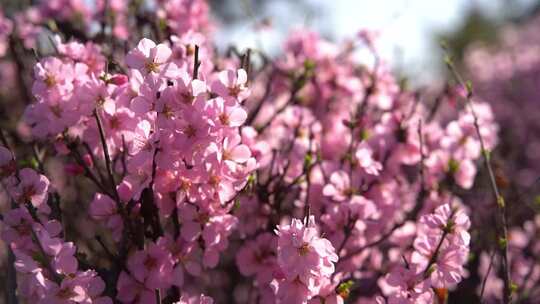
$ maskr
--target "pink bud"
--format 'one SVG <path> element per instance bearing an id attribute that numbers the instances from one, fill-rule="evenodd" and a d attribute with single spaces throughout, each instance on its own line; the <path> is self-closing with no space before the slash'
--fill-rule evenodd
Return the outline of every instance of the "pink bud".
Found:
<path id="1" fill-rule="evenodd" d="M 66 173 L 74 176 L 82 174 L 84 171 L 83 167 L 76 164 L 71 163 L 67 163 L 64 168 Z"/>
<path id="2" fill-rule="evenodd" d="M 128 82 L 128 78 L 126 75 L 122 74 L 115 74 L 110 78 L 110 82 L 116 85 L 122 85 Z"/>
<path id="3" fill-rule="evenodd" d="M 90 168 L 92 168 L 94 164 L 93 165 L 93 161 L 92 158 L 90 154 L 86 154 L 83 156 L 83 160 L 86 165 Z"/>

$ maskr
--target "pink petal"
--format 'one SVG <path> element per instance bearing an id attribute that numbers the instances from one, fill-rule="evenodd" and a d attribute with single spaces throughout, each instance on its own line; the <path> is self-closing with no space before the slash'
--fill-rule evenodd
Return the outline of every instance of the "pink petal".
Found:
<path id="1" fill-rule="evenodd" d="M 152 106 L 149 101 L 145 98 L 138 96 L 140 97 L 135 97 L 132 101 L 130 106 L 131 110 L 138 114 L 143 114 L 147 113 L 152 110 Z"/>
<path id="2" fill-rule="evenodd" d="M 182 223 L 181 234 L 183 238 L 187 241 L 194 241 L 199 236 L 201 232 L 201 228 L 199 223 L 191 221 L 187 221 Z"/>
<path id="3" fill-rule="evenodd" d="M 206 93 L 207 89 L 207 87 L 206 83 L 200 80 L 196 79 L 194 80 L 193 80 L 191 84 L 192 88 L 192 94 L 193 96 L 197 96 L 201 94 Z"/>
<path id="4" fill-rule="evenodd" d="M 247 81 L 247 74 L 245 70 L 243 69 L 239 69 L 237 72 L 237 77 L 236 84 L 238 85 L 245 84 Z"/>
<path id="5" fill-rule="evenodd" d="M 160 44 L 158 45 L 152 49 L 151 48 L 150 56 L 153 61 L 154 62 L 160 64 L 167 62 L 172 54 L 172 50 L 169 47 L 164 44 Z"/>
<path id="6" fill-rule="evenodd" d="M 212 250 L 208 250 L 204 253 L 203 262 L 206 267 L 213 268 L 218 265 L 219 259 L 219 255 L 216 251 Z"/>
<path id="7" fill-rule="evenodd" d="M 221 83 L 227 87 L 232 87 L 235 85 L 236 79 L 236 73 L 232 70 L 228 70 L 220 72 L 218 76 Z"/>
<path id="8" fill-rule="evenodd" d="M 236 127 L 240 126 L 244 123 L 247 118 L 247 113 L 243 108 L 239 107 L 238 107 L 234 109 L 229 113 L 229 126 L 232 127 Z"/>
<path id="9" fill-rule="evenodd" d="M 127 66 L 133 69 L 138 69 L 136 70 L 143 69 L 145 66 L 146 57 L 140 52 L 137 50 L 135 50 L 128 53 L 125 58 L 125 62 Z"/>
<path id="10" fill-rule="evenodd" d="M 332 197 L 338 193 L 337 189 L 332 184 L 328 184 L 324 186 L 323 191 L 323 195 Z"/>
<path id="11" fill-rule="evenodd" d="M 234 148 L 231 152 L 231 158 L 235 161 L 239 163 L 243 163 L 247 161 L 251 156 L 251 152 L 249 148 L 245 145 L 239 145 Z"/>
<path id="12" fill-rule="evenodd" d="M 223 97 L 228 96 L 228 88 L 222 82 L 218 81 L 214 81 L 211 85 L 211 91 Z"/>
<path id="13" fill-rule="evenodd" d="M 151 52 L 152 49 L 156 47 L 156 46 L 155 42 L 149 39 L 145 38 L 144 38 L 138 43 L 137 48 L 137 50 L 141 52 L 144 56 L 148 58 L 150 56 Z"/>
<path id="14" fill-rule="evenodd" d="M 115 102 L 112 100 L 108 100 L 103 104 L 103 108 L 105 112 L 112 115 L 115 112 L 116 108 Z"/>

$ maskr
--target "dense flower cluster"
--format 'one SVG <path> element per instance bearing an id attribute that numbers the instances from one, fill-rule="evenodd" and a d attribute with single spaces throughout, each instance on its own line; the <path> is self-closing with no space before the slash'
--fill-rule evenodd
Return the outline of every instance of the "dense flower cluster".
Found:
<path id="1" fill-rule="evenodd" d="M 465 273 L 463 267 L 467 259 L 470 236 L 467 230 L 470 226 L 469 218 L 460 211 L 452 210 L 448 203 L 437 208 L 434 213 L 422 216 L 420 220 L 419 230 L 414 241 L 414 250 L 409 261 L 403 266 L 398 266 L 387 276 L 386 281 L 390 295 L 390 303 L 433 303 L 435 298 L 434 290 L 443 290 L 460 282 Z M 436 294 L 443 302 L 446 295 Z"/>
<path id="2" fill-rule="evenodd" d="M 201 0 L 117 1 L 44 1 L 0 19 L 0 57 L 9 55 L 20 60 L 32 48 L 37 49 L 45 36 L 51 47 L 48 51 L 36 52 L 28 103 L 17 127 L 1 133 L 0 176 L 6 200 L 2 221 L 2 238 L 13 255 L 17 289 L 10 291 L 28 303 L 278 303 L 444 303 L 461 282 L 472 274 L 466 269 L 472 242 L 467 191 L 474 188 L 480 158 L 499 143 L 496 119 L 489 104 L 444 91 L 439 98 L 452 105 L 441 111 L 396 79 L 378 53 L 374 34 L 363 30 L 355 38 L 337 45 L 306 29 L 293 32 L 284 44 L 284 53 L 272 59 L 259 50 L 233 50 L 226 55 L 217 53 L 213 44 L 207 3 Z M 525 230 L 510 231 L 525 241 L 510 240 L 511 250 L 524 247 L 536 232 L 531 221 Z M 373 56 L 372 62 L 359 62 L 354 53 L 362 48 Z M 491 287 L 486 295 L 497 294 Z"/>
<path id="3" fill-rule="evenodd" d="M 13 203 L 13 208 L 3 214 L 3 225 L 2 238 L 9 244 L 16 258 L 15 265 L 18 275 L 20 296 L 30 301 L 35 301 L 45 303 L 112 303 L 111 299 L 101 296 L 105 286 L 104 282 L 94 270 L 79 270 L 75 244 L 63 240 L 61 222 L 48 218 L 51 211 L 46 202 L 49 195 L 49 180 L 44 176 L 29 168 L 24 168 L 17 172 L 11 152 L 4 147 L 0 147 L 2 175 L 2 184 Z"/>
<path id="4" fill-rule="evenodd" d="M 279 226 L 277 232 L 278 237 L 277 256 L 277 260 L 279 268 L 279 273 L 273 283 L 275 287 L 277 296 L 276 302 L 283 303 L 298 303 L 312 298 L 320 294 L 321 289 L 330 282 L 330 277 L 334 271 L 334 264 L 338 259 L 333 246 L 328 240 L 318 237 L 314 217 L 311 216 L 306 227 L 299 219 L 293 219 L 290 225 Z"/>

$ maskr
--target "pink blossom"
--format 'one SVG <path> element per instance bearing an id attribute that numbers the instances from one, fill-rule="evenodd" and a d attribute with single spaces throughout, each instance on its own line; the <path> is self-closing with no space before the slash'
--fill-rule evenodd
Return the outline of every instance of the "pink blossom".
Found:
<path id="1" fill-rule="evenodd" d="M 227 100 L 234 99 L 232 100 L 237 100 L 240 102 L 246 99 L 250 94 L 250 90 L 246 87 L 247 81 L 247 74 L 245 70 L 240 69 L 235 72 L 234 70 L 228 70 L 220 72 L 218 76 L 218 80 L 215 80 L 211 85 L 211 90 L 215 93 Z"/>
<path id="2" fill-rule="evenodd" d="M 323 191 L 324 196 L 330 196 L 334 200 L 339 202 L 345 200 L 354 194 L 355 189 L 351 186 L 349 176 L 346 172 L 342 171 L 334 171 L 330 177 L 330 183 L 324 186 Z"/>
<path id="3" fill-rule="evenodd" d="M 120 302 L 125 303 L 136 303 L 140 304 L 147 303 L 155 303 L 155 291 L 146 288 L 144 283 L 139 282 L 124 271 L 120 273 L 116 287 L 118 291 L 117 297 Z"/>
<path id="4" fill-rule="evenodd" d="M 136 48 L 129 52 L 126 56 L 125 60 L 127 65 L 131 68 L 137 69 L 145 74 L 154 73 L 160 73 L 164 72 L 166 74 L 172 71 L 176 68 L 175 65 L 169 62 L 172 52 L 170 48 L 164 44 L 157 44 L 151 40 L 144 37 L 138 44 Z"/>
<path id="5" fill-rule="evenodd" d="M 150 289 L 165 288 L 170 287 L 172 278 L 173 265 L 170 253 L 165 250 L 165 248 L 154 243 L 151 243 L 146 250 L 137 251 L 128 258 L 127 264 L 128 268 L 135 279 Z"/>
<path id="6" fill-rule="evenodd" d="M 276 232 L 278 236 L 277 261 L 284 276 L 285 280 L 280 282 L 277 294 L 278 298 L 289 299 L 295 299 L 295 304 L 301 298 L 305 301 L 316 295 L 321 287 L 323 278 L 328 278 L 334 271 L 334 264 L 338 259 L 333 246 L 327 239 L 320 238 L 316 227 L 314 217 L 310 216 L 307 227 L 299 219 L 293 219 L 290 225 L 284 225 L 278 226 Z M 280 290 L 285 291 L 284 295 Z"/>
<path id="7" fill-rule="evenodd" d="M 15 200 L 20 203 L 31 203 L 34 207 L 39 208 L 43 210 L 47 210 L 47 208 L 44 204 L 48 197 L 49 180 L 43 175 L 39 174 L 33 170 L 28 168 L 23 168 L 19 173 L 20 183 L 13 190 L 12 194 Z"/>
<path id="8" fill-rule="evenodd" d="M 399 266 L 394 268 L 390 274 L 386 276 L 385 280 L 388 285 L 389 290 L 391 290 L 388 303 L 397 304 L 406 304 L 421 303 L 425 304 L 432 303 L 434 298 L 433 294 L 429 288 L 429 284 L 426 280 L 422 280 L 422 274 L 414 265 L 412 269 Z"/>
<path id="9" fill-rule="evenodd" d="M 364 143 L 360 144 L 355 153 L 355 158 L 358 163 L 358 166 L 368 174 L 373 175 L 378 175 L 382 169 L 382 164 L 374 160 L 372 156 L 372 151 L 370 147 Z"/>
<path id="10" fill-rule="evenodd" d="M 97 192 L 93 200 L 90 204 L 89 210 L 89 214 L 93 219 L 105 222 L 107 227 L 112 231 L 115 240 L 120 240 L 123 228 L 123 222 L 122 218 L 118 212 L 116 203 L 108 196 Z"/>

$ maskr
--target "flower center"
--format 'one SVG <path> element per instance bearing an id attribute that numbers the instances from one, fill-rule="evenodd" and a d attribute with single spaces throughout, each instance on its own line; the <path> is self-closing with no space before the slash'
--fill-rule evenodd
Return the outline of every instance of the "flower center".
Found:
<path id="1" fill-rule="evenodd" d="M 30 201 L 31 197 L 36 194 L 36 192 L 33 186 L 27 186 L 23 188 L 23 192 L 21 198 L 22 200 L 26 202 L 26 201 Z"/>
<path id="2" fill-rule="evenodd" d="M 188 104 L 192 104 L 194 99 L 194 96 L 188 92 L 185 92 L 180 94 L 181 95 L 181 99 L 183 103 Z"/>
<path id="3" fill-rule="evenodd" d="M 168 119 L 174 118 L 174 113 L 170 107 L 166 104 L 165 104 L 162 111 L 162 114 Z"/>
<path id="4" fill-rule="evenodd" d="M 16 165 L 14 161 L 11 161 L 6 164 L 2 166 L 0 166 L 0 177 L 5 177 L 9 176 L 15 172 L 16 170 Z"/>
<path id="5" fill-rule="evenodd" d="M 61 288 L 56 294 L 57 297 L 61 299 L 66 299 L 66 300 L 71 298 L 77 294 L 72 290 L 69 288 Z"/>
<path id="6" fill-rule="evenodd" d="M 184 47 L 186 47 L 186 54 L 187 56 L 191 56 L 195 53 L 195 49 L 193 45 L 192 44 L 188 44 Z"/>
<path id="7" fill-rule="evenodd" d="M 120 129 L 121 123 L 120 124 L 120 119 L 116 116 L 112 116 L 109 121 L 110 127 L 112 129 Z"/>
<path id="8" fill-rule="evenodd" d="M 210 218 L 209 214 L 207 213 L 200 213 L 197 217 L 198 222 L 202 224 L 204 224 L 208 222 Z"/>
<path id="9" fill-rule="evenodd" d="M 225 150 L 222 155 L 223 160 L 231 160 L 231 153 L 229 151 Z"/>
<path id="10" fill-rule="evenodd" d="M 234 97 L 238 97 L 239 93 L 241 92 L 242 88 L 240 85 L 236 85 L 234 86 L 229 88 L 229 95 L 233 96 Z"/>
<path id="11" fill-rule="evenodd" d="M 192 138 L 196 136 L 197 131 L 195 127 L 193 125 L 189 124 L 185 129 L 184 131 L 186 135 L 188 138 Z"/>
<path id="12" fill-rule="evenodd" d="M 180 189 L 185 192 L 189 190 L 190 189 L 192 185 L 191 181 L 190 181 L 186 179 L 182 179 L 181 183 L 180 184 Z"/>
<path id="13" fill-rule="evenodd" d="M 346 197 L 352 196 L 355 192 L 355 190 L 351 187 L 349 187 L 343 190 L 343 195 L 348 196 Z"/>
<path id="14" fill-rule="evenodd" d="M 303 243 L 302 246 L 299 247 L 298 250 L 300 256 L 304 256 L 308 254 L 310 250 L 310 247 L 308 243 Z"/>
<path id="15" fill-rule="evenodd" d="M 219 119 L 222 124 L 225 125 L 229 125 L 230 121 L 229 116 L 225 113 L 223 113 L 219 115 Z"/>
<path id="16" fill-rule="evenodd" d="M 29 224 L 25 222 L 21 222 L 21 223 L 13 228 L 22 236 L 26 236 L 31 234 L 31 229 Z"/>
<path id="17" fill-rule="evenodd" d="M 52 88 L 57 83 L 56 80 L 53 75 L 47 74 L 44 80 L 45 83 L 48 88 Z"/>
<path id="18" fill-rule="evenodd" d="M 152 61 L 151 62 L 147 62 L 145 65 L 146 70 L 150 73 L 150 72 L 154 72 L 155 73 L 159 72 L 159 64 Z"/>
<path id="19" fill-rule="evenodd" d="M 51 111 L 57 118 L 61 118 L 62 110 L 59 105 L 51 105 L 53 106 L 49 106 L 49 107 Z"/>
<path id="20" fill-rule="evenodd" d="M 99 96 L 96 101 L 97 106 L 99 106 L 99 107 L 103 106 L 105 102 L 105 98 L 103 96 Z"/>
<path id="21" fill-rule="evenodd" d="M 220 177 L 216 175 L 211 175 L 213 176 L 210 176 L 209 180 L 209 184 L 215 187 L 219 185 L 221 179 Z"/>
<path id="22" fill-rule="evenodd" d="M 157 266 L 157 260 L 154 258 L 150 256 L 149 256 L 145 259 L 144 264 L 144 266 L 149 269 L 152 269 Z"/>

